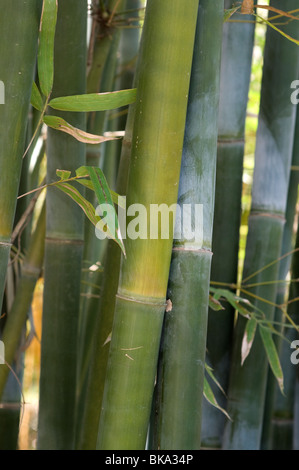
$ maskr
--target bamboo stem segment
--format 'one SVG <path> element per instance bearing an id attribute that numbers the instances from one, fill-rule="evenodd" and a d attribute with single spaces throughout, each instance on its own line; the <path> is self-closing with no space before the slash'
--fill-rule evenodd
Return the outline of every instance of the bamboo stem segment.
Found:
<path id="1" fill-rule="evenodd" d="M 212 2 L 200 0 L 199 5 L 191 78 L 178 199 L 182 212 L 185 204 L 190 204 L 194 213 L 196 204 L 203 204 L 203 221 L 202 219 L 203 242 L 190 246 L 190 242 L 186 239 L 174 241 L 167 297 L 172 301 L 172 308 L 166 311 L 162 340 L 155 408 L 154 449 L 199 449 L 201 441 L 201 415 L 205 367 L 206 337 L 210 276 L 212 235 L 218 128 L 217 124 L 219 91 L 220 61 L 222 35 L 223 1 Z"/>
<path id="2" fill-rule="evenodd" d="M 78 329 L 81 271 L 84 228 L 82 211 L 71 199 L 54 187 L 48 188 L 46 203 L 47 215 L 45 261 L 45 279 L 42 335 L 38 443 L 38 448 L 44 450 L 69 450 L 74 448 L 75 428 L 75 412 L 77 369 Z M 55 40 L 53 97 L 86 93 L 85 69 L 86 65 L 86 41 L 87 1 L 71 2 L 65 0 L 59 0 L 59 6 Z M 56 169 L 66 169 L 74 172 L 79 167 L 85 164 L 85 146 L 68 135 L 49 129 L 47 140 L 47 182 L 57 180 Z M 75 127 L 85 129 L 85 113 L 58 113 Z"/>
<path id="3" fill-rule="evenodd" d="M 165 204 L 169 207 L 177 201 L 178 187 L 190 75 L 198 4 L 196 0 L 189 1 L 187 5 L 178 0 L 167 1 L 149 0 L 147 4 L 138 68 L 137 89 L 130 170 L 127 197 L 127 206 L 137 203 L 143 204 L 149 213 L 150 204 Z M 165 302 L 173 233 L 166 239 L 151 239 L 149 227 L 146 239 L 138 238 L 134 240 L 127 238 L 126 243 L 127 258 L 122 260 L 108 365 L 104 393 L 97 449 L 144 449 L 149 421 Z M 147 123 L 143 116 L 151 116 L 151 122 Z M 166 195 L 164 184 L 166 177 L 168 190 Z"/>
<path id="4" fill-rule="evenodd" d="M 292 153 L 295 121 L 295 108 L 290 101 L 290 84 L 298 74 L 298 50 L 296 46 L 271 28 L 268 28 L 265 47 L 263 77 L 258 130 L 257 135 L 255 165 L 252 192 L 252 205 L 249 220 L 248 234 L 243 276 L 243 286 L 246 290 L 246 282 L 259 283 L 255 288 L 249 289 L 251 293 L 259 298 L 266 299 L 267 303 L 257 300 L 253 304 L 264 312 L 266 319 L 273 320 L 274 310 L 271 304 L 276 298 L 276 284 L 262 285 L 263 281 L 277 280 L 279 263 L 274 263 L 268 269 L 260 270 L 280 257 Z M 224 449 L 259 449 L 261 437 L 264 409 L 268 363 L 261 337 L 257 333 L 248 358 L 241 367 L 241 344 L 244 333 L 245 318 L 238 318 L 235 334 L 228 398 L 228 412 L 233 421 L 227 423 L 224 438 Z M 293 36 L 298 36 L 298 21 L 285 25 L 284 31 Z M 296 9 L 295 0 L 287 0 L 284 5 L 285 10 Z M 279 8 L 279 1 L 273 0 L 271 6 Z"/>

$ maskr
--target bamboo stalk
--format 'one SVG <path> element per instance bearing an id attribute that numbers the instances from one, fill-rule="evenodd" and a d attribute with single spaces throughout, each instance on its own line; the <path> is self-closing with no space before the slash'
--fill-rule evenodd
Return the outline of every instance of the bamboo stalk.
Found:
<path id="1" fill-rule="evenodd" d="M 97 308 L 96 324 L 94 331 L 94 336 L 95 340 L 92 353 L 88 381 L 85 403 L 84 418 L 78 447 L 81 449 L 94 449 L 96 445 L 105 379 L 110 343 L 108 339 L 112 330 L 115 302 L 118 284 L 121 255 L 119 248 L 113 241 L 109 240 L 104 262 L 104 275 L 103 282 L 100 293 L 100 302 Z M 122 147 L 116 186 L 117 194 L 126 195 L 131 148 L 132 133 L 135 111 L 135 102 L 128 108 L 128 117 L 126 121 L 125 135 L 122 141 Z M 122 37 L 123 43 L 130 42 L 130 54 L 137 55 L 139 44 L 136 40 L 136 35 L 133 36 L 134 41 L 132 44 L 132 35 L 127 36 L 127 30 Z M 126 89 L 132 87 L 132 82 L 123 82 L 121 77 L 119 89 Z M 124 49 L 128 49 L 128 45 L 123 44 Z"/>
<path id="2" fill-rule="evenodd" d="M 13 0 L 3 7 L 0 22 L 1 37 L 0 54 L 2 63 L 1 68 L 1 79 L 5 95 L 5 104 L 1 104 L 0 109 L 1 126 L 0 185 L 1 190 L 0 213 L 1 226 L 0 231 L 0 303 L 2 304 L 7 265 L 10 251 L 11 243 L 10 239 L 15 213 L 25 140 L 27 120 L 36 57 L 40 10 L 40 2 L 34 0 L 29 3 L 24 0 L 19 1 Z"/>
<path id="3" fill-rule="evenodd" d="M 212 3 L 207 0 L 200 0 L 191 77 L 185 135 L 183 151 L 178 201 L 183 212 L 185 203 L 190 205 L 195 212 L 195 204 L 203 204 L 203 217 L 201 221 L 203 233 L 203 242 L 190 241 L 186 238 L 174 241 L 167 296 L 174 306 L 166 312 L 165 316 L 157 382 L 154 437 L 154 449 L 199 449 L 201 441 L 201 415 L 205 367 L 206 337 L 209 295 L 212 235 L 217 148 L 217 126 L 219 91 L 220 61 L 224 4 L 222 0 Z"/>
<path id="4" fill-rule="evenodd" d="M 71 199 L 55 188 L 49 188 L 47 192 L 47 222 L 46 231 L 44 304 L 43 314 L 38 434 L 38 449 L 63 450 L 74 448 L 75 428 L 75 411 L 79 306 L 84 227 L 82 211 Z M 70 11 L 70 3 L 66 0 L 60 0 L 55 40 L 53 97 L 85 93 L 86 85 L 85 73 L 86 61 L 86 41 L 87 5 L 85 1 L 73 3 Z M 56 169 L 67 169 L 73 171 L 85 163 L 85 146 L 66 134 L 49 129 L 47 141 L 47 182 L 56 180 Z M 75 127 L 85 128 L 85 117 L 83 113 L 58 113 Z"/>
<path id="5" fill-rule="evenodd" d="M 5 359 L 7 363 L 11 365 L 15 358 L 16 351 L 20 341 L 21 335 L 30 306 L 34 288 L 41 271 L 43 260 L 45 232 L 45 207 L 43 207 L 34 233 L 31 238 L 27 253 L 22 266 L 22 275 L 18 284 L 15 298 L 12 307 L 7 316 L 3 333 L 2 340 L 5 345 Z M 0 367 L 0 398 L 1 398 L 9 372 L 9 367 Z"/>
<path id="6" fill-rule="evenodd" d="M 141 45 L 137 84 L 137 93 L 127 200 L 128 206 L 135 203 L 143 204 L 148 211 L 151 204 L 165 204 L 169 207 L 177 201 L 178 185 L 194 39 L 198 1 L 191 1 L 186 5 L 179 0 L 168 1 L 148 0 Z M 126 240 L 127 260 L 122 259 L 108 365 L 99 430 L 97 449 L 144 449 L 146 440 L 163 318 L 173 235 L 166 239 L 150 239 L 148 230 L 146 239 Z M 164 185 L 166 168 L 168 190 L 166 195 Z M 152 122 L 147 122 L 147 115 Z"/>
<path id="7" fill-rule="evenodd" d="M 275 441 L 281 450 L 283 445 L 292 448 L 292 432 L 293 422 L 289 419 L 292 415 L 292 403 L 294 398 L 295 372 L 294 368 L 290 361 L 290 351 L 289 342 L 282 339 L 279 335 L 274 338 L 277 349 L 280 350 L 280 355 L 282 366 L 284 372 L 285 396 L 283 396 L 278 388 L 275 378 L 272 374 L 268 376 L 267 391 L 265 403 L 265 407 L 262 438 L 262 449 L 272 449 L 274 435 L 277 430 L 279 438 Z M 299 174 L 297 170 L 291 171 L 288 193 L 286 212 L 286 222 L 284 227 L 281 256 L 282 257 L 294 249 L 295 242 L 293 230 L 298 194 Z M 297 110 L 293 152 L 292 167 L 296 167 L 299 163 L 299 115 Z M 291 266 L 292 256 L 287 256 L 281 260 L 279 268 L 279 280 L 286 280 Z M 287 292 L 287 283 L 281 283 L 277 289 L 276 305 L 282 305 L 285 303 Z M 291 341 L 296 338 L 296 331 L 292 329 L 280 327 L 280 331 Z M 284 317 L 281 308 L 275 308 L 274 321 L 282 323 L 287 320 Z M 296 306 L 290 305 L 290 312 L 296 317 Z M 281 422 L 279 422 L 279 417 L 289 418 Z M 275 405 L 275 400 L 278 406 L 276 418 Z M 290 286 L 290 295 L 294 289 L 294 286 Z M 283 438 L 284 428 L 287 436 Z M 296 258 L 296 252 L 293 257 Z"/>
<path id="8" fill-rule="evenodd" d="M 246 281 L 260 285 L 249 289 L 250 293 L 261 299 L 266 299 L 267 303 L 251 298 L 255 306 L 262 310 L 266 318 L 271 321 L 274 314 L 273 304 L 276 298 L 276 283 L 262 285 L 263 281 L 277 280 L 278 272 L 278 263 L 274 263 L 267 270 L 260 270 L 277 259 L 280 255 L 292 153 L 295 119 L 295 110 L 290 100 L 290 84 L 298 74 L 298 51 L 296 46 L 271 28 L 268 29 L 266 39 L 259 121 L 257 136 L 255 166 L 252 193 L 252 204 L 250 216 L 242 285 L 246 288 Z M 248 357 L 241 367 L 241 346 L 246 320 L 239 317 L 236 325 L 228 397 L 228 412 L 233 422 L 227 422 L 224 438 L 224 449 L 260 449 L 268 364 L 260 335 L 257 334 Z M 283 30 L 293 35 L 298 35 L 298 22 L 293 22 L 285 26 Z M 289 0 L 284 5 L 285 10 L 292 10 L 296 2 Z M 277 7 L 279 2 L 273 0 L 270 6 Z"/>
<path id="9" fill-rule="evenodd" d="M 290 450 L 295 449 L 295 440 L 297 424 L 295 420 L 295 408 L 296 382 L 297 366 L 291 363 L 290 356 L 293 351 L 290 347 L 291 342 L 298 339 L 298 332 L 293 328 L 284 328 L 284 334 L 287 340 L 282 342 L 280 350 L 280 358 L 285 377 L 285 396 L 281 395 L 277 389 L 276 392 L 274 407 L 272 418 L 271 448 L 276 450 Z M 288 299 L 290 303 L 287 309 L 288 313 L 297 326 L 299 323 L 298 306 L 297 302 L 292 302 L 299 296 L 298 283 L 295 281 L 290 284 L 289 294 Z M 293 254 L 290 271 L 291 279 L 295 280 L 299 278 L 299 261 L 298 250 Z M 295 245 L 295 249 L 299 249 L 299 235 L 297 230 Z M 297 174 L 292 176 L 297 180 L 297 189 L 298 187 L 298 178 Z M 295 145 L 294 150 L 295 152 L 298 145 Z M 286 325 L 290 324 L 286 319 Z M 294 141 L 297 143 L 298 139 Z"/>
<path id="10" fill-rule="evenodd" d="M 226 22 L 223 27 L 219 113 L 218 120 L 218 141 L 215 204 L 212 247 L 213 254 L 211 272 L 211 280 L 235 285 L 237 281 L 238 261 L 239 233 L 241 213 L 241 205 L 245 124 L 250 79 L 255 23 L 245 23 Z M 209 314 L 207 336 L 207 362 L 212 368 L 215 376 L 225 391 L 228 385 L 230 351 L 231 347 L 234 317 L 234 309 L 230 304 L 226 304 L 224 311 L 217 312 L 210 309 Z M 226 417 L 205 400 L 203 406 L 202 431 L 202 446 L 206 448 L 213 447 L 221 447 L 223 433 Z M 226 408 L 226 398 L 217 386 L 211 385 L 215 396 L 221 407 Z M 253 17 L 235 14 L 232 19 L 249 20 Z M 225 0 L 224 5 L 226 9 L 232 8 L 234 3 L 230 0 Z M 242 51 L 240 55 L 240 44 Z"/>

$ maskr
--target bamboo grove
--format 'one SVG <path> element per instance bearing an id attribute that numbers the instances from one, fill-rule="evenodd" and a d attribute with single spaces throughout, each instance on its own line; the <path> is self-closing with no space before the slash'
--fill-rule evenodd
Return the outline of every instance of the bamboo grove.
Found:
<path id="1" fill-rule="evenodd" d="M 36 421 L 35 439 L 30 448 L 41 450 L 299 450 L 299 358 L 298 256 L 299 110 L 299 11 L 296 0 L 281 1 L 187 0 L 9 0 L 0 0 L 0 142 L 0 450 L 20 450 L 28 399 L 27 374 L 35 375 Z M 37 335 L 34 305 L 38 290 L 42 291 L 42 329 Z M 33 339 L 39 343 L 40 358 L 29 368 L 28 356 Z M 254 113 L 251 106 L 253 90 L 257 101 Z M 255 80 L 257 55 L 259 75 Z"/>

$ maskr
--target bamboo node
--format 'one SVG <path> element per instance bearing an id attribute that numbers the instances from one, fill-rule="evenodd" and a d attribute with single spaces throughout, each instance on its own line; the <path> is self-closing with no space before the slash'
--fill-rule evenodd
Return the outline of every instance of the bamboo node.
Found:
<path id="1" fill-rule="evenodd" d="M 4 242 L 0 241 L 0 246 L 9 247 L 13 246 L 12 245 L 12 243 L 8 242 Z"/>

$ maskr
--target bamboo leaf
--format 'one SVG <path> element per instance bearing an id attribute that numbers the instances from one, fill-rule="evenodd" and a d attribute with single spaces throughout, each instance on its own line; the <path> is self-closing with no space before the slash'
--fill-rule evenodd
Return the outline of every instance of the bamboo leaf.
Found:
<path id="1" fill-rule="evenodd" d="M 228 21 L 233 14 L 239 9 L 240 9 L 240 6 L 235 7 L 230 9 L 226 9 L 224 12 L 224 16 L 223 21 L 224 22 Z"/>
<path id="2" fill-rule="evenodd" d="M 37 86 L 35 82 L 34 81 L 32 85 L 31 98 L 31 105 L 36 109 L 42 112 L 44 106 L 42 97 Z"/>
<path id="3" fill-rule="evenodd" d="M 226 394 L 223 388 L 213 373 L 213 369 L 205 363 L 205 369 L 211 378 L 224 395 L 226 396 Z"/>
<path id="4" fill-rule="evenodd" d="M 275 376 L 282 394 L 284 394 L 284 386 L 283 373 L 280 362 L 278 354 L 272 336 L 271 332 L 266 328 L 260 325 L 259 330 L 263 343 L 269 362 L 271 368 Z"/>
<path id="5" fill-rule="evenodd" d="M 60 177 L 62 181 L 69 179 L 71 174 L 71 171 L 65 170 L 61 170 L 57 169 L 56 172 L 57 176 L 59 176 Z"/>
<path id="6" fill-rule="evenodd" d="M 58 4 L 57 0 L 44 0 L 40 26 L 39 42 L 38 59 L 37 63 L 39 80 L 42 93 L 47 97 L 48 97 L 52 90 L 54 71 L 54 42 L 57 16 Z"/>
<path id="7" fill-rule="evenodd" d="M 113 203 L 118 205 L 119 207 L 124 208 L 125 208 L 125 198 L 114 191 L 110 189 L 110 192 Z M 91 181 L 87 179 L 83 179 L 80 177 L 81 178 L 76 181 L 79 183 L 83 186 L 89 189 L 94 191 L 94 189 L 93 185 Z M 79 176 L 83 176 L 85 175 L 81 175 Z"/>
<path id="8" fill-rule="evenodd" d="M 92 204 L 83 197 L 78 190 L 71 185 L 63 182 L 64 183 L 58 184 L 57 183 L 57 188 L 64 192 L 76 202 L 81 208 L 90 221 L 95 225 L 99 222 L 100 218 L 95 215 L 95 209 Z"/>
<path id="9" fill-rule="evenodd" d="M 252 305 L 248 299 L 238 296 L 229 290 L 225 289 L 217 289 L 210 287 L 210 291 L 214 291 L 214 300 L 218 300 L 222 297 L 226 299 L 241 315 L 247 318 L 251 318 L 252 314 L 248 309 L 244 307 L 244 303 L 249 306 L 252 307 Z"/>
<path id="10" fill-rule="evenodd" d="M 204 396 L 209 403 L 213 406 L 220 410 L 230 421 L 231 419 L 229 415 L 226 410 L 223 409 L 218 403 L 208 382 L 206 378 L 204 378 L 204 390 L 203 392 Z"/>
<path id="11" fill-rule="evenodd" d="M 209 307 L 214 311 L 224 310 L 225 309 L 219 301 L 220 300 L 216 300 L 210 293 L 209 298 Z"/>
<path id="12" fill-rule="evenodd" d="M 89 176 L 90 181 L 84 179 L 82 184 L 82 179 L 77 181 L 90 189 L 94 190 L 100 206 L 96 210 L 96 214 L 98 214 L 101 205 L 106 205 L 110 206 L 110 210 L 106 214 L 105 219 L 106 225 L 102 226 L 101 222 L 96 226 L 99 228 L 110 238 L 111 238 L 117 242 L 126 257 L 125 249 L 119 227 L 117 214 L 114 207 L 114 200 L 117 196 L 118 201 L 120 199 L 116 193 L 112 194 L 104 174 L 101 169 L 95 167 L 83 166 L 76 170 L 76 174 L 78 177 L 85 176 Z"/>
<path id="13" fill-rule="evenodd" d="M 73 126 L 60 117 L 54 116 L 45 116 L 43 119 L 44 123 L 48 126 L 66 133 L 72 136 L 77 140 L 84 143 L 93 144 L 98 144 L 103 142 L 118 139 L 115 137 L 107 137 L 90 134 L 84 131 Z"/>
<path id="14" fill-rule="evenodd" d="M 250 352 L 254 339 L 257 325 L 257 321 L 253 318 L 249 320 L 248 319 L 244 334 L 242 342 L 241 351 L 241 364 L 242 366 L 244 362 Z"/>
<path id="15" fill-rule="evenodd" d="M 124 253 L 125 253 L 124 247 L 121 234 L 119 228 L 118 222 L 118 218 L 115 210 L 111 193 L 105 176 L 100 168 L 90 167 L 85 167 L 90 177 L 90 179 L 93 185 L 96 196 L 100 205 L 107 204 L 111 207 L 111 211 L 108 211 L 105 218 L 107 223 L 107 227 L 111 237 L 116 240 L 119 245 Z"/>
<path id="16" fill-rule="evenodd" d="M 136 98 L 136 89 L 130 89 L 126 90 L 122 90 L 113 92 L 101 93 L 95 93 L 80 95 L 66 96 L 52 99 L 48 105 L 54 109 L 63 111 L 84 112 L 106 111 L 128 105 L 134 102 Z"/>

